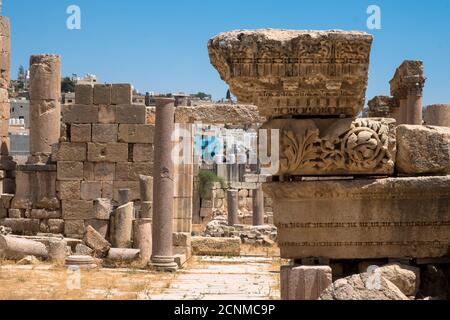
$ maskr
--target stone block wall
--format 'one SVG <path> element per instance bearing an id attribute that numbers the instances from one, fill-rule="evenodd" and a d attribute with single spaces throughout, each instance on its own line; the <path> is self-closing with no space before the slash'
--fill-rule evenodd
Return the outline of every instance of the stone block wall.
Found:
<path id="1" fill-rule="evenodd" d="M 154 125 L 146 124 L 146 106 L 132 104 L 132 89 L 130 84 L 114 84 L 112 85 L 80 85 L 76 87 L 76 104 L 64 107 L 62 113 L 62 135 L 60 144 L 54 147 L 52 158 L 57 163 L 57 178 L 56 187 L 58 197 L 61 201 L 62 218 L 65 222 L 65 236 L 78 237 L 83 235 L 87 225 L 92 225 L 96 229 L 105 229 L 109 223 L 109 218 L 97 215 L 96 204 L 97 199 L 111 199 L 113 204 L 117 204 L 119 189 L 131 189 L 131 200 L 140 200 L 139 183 L 139 175 L 152 176 L 153 164 L 153 143 Z"/>
<path id="2" fill-rule="evenodd" d="M 238 190 L 239 200 L 239 216 L 240 224 L 244 224 L 251 225 L 253 222 L 252 218 L 253 204 L 253 190 L 258 189 L 261 183 L 253 182 L 230 182 L 223 186 L 219 183 L 215 183 L 209 193 L 201 199 L 201 204 L 200 215 L 203 225 L 209 223 L 217 212 L 227 213 L 227 189 L 233 189 Z M 273 216 L 272 199 L 266 196 L 264 197 L 265 217 L 264 219 L 266 224 L 273 224 Z"/>

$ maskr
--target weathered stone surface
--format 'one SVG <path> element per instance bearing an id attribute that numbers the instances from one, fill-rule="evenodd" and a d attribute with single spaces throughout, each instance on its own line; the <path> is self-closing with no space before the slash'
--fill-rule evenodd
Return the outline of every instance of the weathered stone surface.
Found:
<path id="1" fill-rule="evenodd" d="M 132 222 L 134 218 L 133 213 L 134 208 L 133 203 L 128 203 L 123 205 L 116 209 L 114 216 L 114 226 L 113 243 L 114 247 L 119 248 L 131 248 L 132 244 L 132 235 L 133 229 Z"/>
<path id="2" fill-rule="evenodd" d="M 180 232 L 174 232 L 173 235 L 173 246 L 186 247 L 191 247 L 191 240 L 192 238 L 190 233 Z"/>
<path id="3" fill-rule="evenodd" d="M 395 101 L 392 97 L 384 96 L 376 96 L 368 102 L 369 110 L 369 117 L 372 118 L 389 118 L 394 113 L 394 109 L 397 108 Z"/>
<path id="4" fill-rule="evenodd" d="M 80 105 L 76 104 L 74 105 L 65 105 L 62 111 L 62 120 L 64 123 L 86 124 L 98 123 L 99 115 L 98 106 L 90 105 Z"/>
<path id="5" fill-rule="evenodd" d="M 141 175 L 139 176 L 140 190 L 140 200 L 143 202 L 152 202 L 153 200 L 153 184 L 154 180 L 152 176 Z"/>
<path id="6" fill-rule="evenodd" d="M 81 199 L 81 184 L 79 180 L 74 180 L 76 181 L 58 181 L 58 198 L 61 200 Z"/>
<path id="7" fill-rule="evenodd" d="M 89 84 L 77 84 L 75 87 L 75 103 L 77 104 L 88 105 L 92 105 L 94 101 L 93 85 Z"/>
<path id="8" fill-rule="evenodd" d="M 175 123 L 191 123 L 200 122 L 208 124 L 248 124 L 263 123 L 267 120 L 259 115 L 258 107 L 252 105 L 234 104 L 207 104 L 199 106 L 189 107 L 181 106 L 177 107 L 175 114 Z"/>
<path id="9" fill-rule="evenodd" d="M 64 161 L 59 161 L 57 164 L 57 179 L 61 181 L 68 181 L 83 180 L 84 175 L 83 174 L 83 169 L 84 167 L 82 162 Z"/>
<path id="10" fill-rule="evenodd" d="M 6 236 L 0 235 L 0 257 L 8 259 L 19 260 L 25 257 L 30 255 L 43 258 L 48 258 L 48 251 L 45 245 L 35 241 L 19 238 L 11 236 Z"/>
<path id="11" fill-rule="evenodd" d="M 379 269 L 380 274 L 399 288 L 401 292 L 407 296 L 416 296 L 417 293 L 420 287 L 420 268 L 395 263 L 388 265 L 384 266 Z"/>
<path id="12" fill-rule="evenodd" d="M 0 19 L 0 89 L 8 89 L 10 82 L 10 27 L 9 18 L 1 16 Z"/>
<path id="13" fill-rule="evenodd" d="M 391 119 L 316 119 L 304 120 L 292 119 L 286 120 L 280 119 L 270 121 L 264 125 L 262 129 L 271 129 L 266 135 L 271 136 L 271 130 L 279 130 L 280 161 L 279 172 L 275 175 L 345 175 L 368 174 L 393 174 L 395 166 L 396 145 L 395 134 L 395 121 Z M 267 150 L 273 150 L 270 142 Z"/>
<path id="14" fill-rule="evenodd" d="M 132 88 L 130 84 L 112 84 L 111 89 L 111 104 L 115 105 L 126 104 L 131 104 L 132 102 Z"/>
<path id="15" fill-rule="evenodd" d="M 232 92 L 238 99 L 239 103 L 250 103 L 258 106 L 261 115 L 269 117 L 288 115 L 307 115 L 311 116 L 328 115 L 340 115 L 355 116 L 363 109 L 368 78 L 368 69 L 372 39 L 369 34 L 359 32 L 333 31 L 307 31 L 262 29 L 264 30 L 238 30 L 221 34 L 210 40 L 208 46 L 211 62 L 219 72 L 222 79 L 228 83 Z"/>
<path id="16" fill-rule="evenodd" d="M 450 127 L 450 104 L 439 104 L 437 105 L 432 105 L 428 106 L 425 112 L 425 117 L 424 119 L 426 124 L 432 126 L 437 126 Z"/>
<path id="17" fill-rule="evenodd" d="M 103 238 L 101 234 L 96 231 L 93 227 L 89 226 L 86 229 L 86 233 L 84 239 L 85 242 L 87 246 L 94 250 L 94 254 L 99 257 L 105 257 L 111 247 L 111 245 L 108 241 Z"/>
<path id="18" fill-rule="evenodd" d="M 53 240 L 49 240 L 48 249 L 48 256 L 50 260 L 54 263 L 58 265 L 64 265 L 66 256 L 66 251 L 67 243 L 65 240 L 61 240 L 51 239 Z"/>
<path id="19" fill-rule="evenodd" d="M 77 244 L 75 248 L 75 254 L 77 255 L 92 256 L 94 251 L 89 247 L 83 244 Z"/>
<path id="20" fill-rule="evenodd" d="M 119 133 L 118 138 L 119 142 L 132 143 L 146 144 L 150 144 L 154 142 L 154 131 L 155 125 L 137 124 L 121 124 L 119 127 Z"/>
<path id="21" fill-rule="evenodd" d="M 397 128 L 397 139 L 398 149 L 396 166 L 400 173 L 411 174 L 415 174 L 450 173 L 450 128 L 439 127 L 402 125 Z"/>
<path id="22" fill-rule="evenodd" d="M 111 214 L 113 210 L 113 205 L 111 199 L 100 198 L 94 200 L 94 218 L 100 220 L 107 220 L 109 221 Z"/>
<path id="23" fill-rule="evenodd" d="M 377 276 L 365 273 L 363 274 L 359 274 L 346 278 L 338 280 L 325 290 L 325 291 L 320 298 L 322 300 L 409 300 L 395 285 L 381 276 L 378 277 L 378 285 L 376 284 Z"/>
<path id="24" fill-rule="evenodd" d="M 153 163 L 149 163 L 127 162 L 120 162 L 116 164 L 116 171 L 115 179 L 121 181 L 135 181 L 139 180 L 139 176 L 142 175 L 153 176 Z"/>
<path id="25" fill-rule="evenodd" d="M 88 143 L 88 161 L 93 162 L 108 162 L 112 163 L 117 162 L 126 162 L 128 159 L 128 143 Z"/>
<path id="26" fill-rule="evenodd" d="M 94 173 L 95 181 L 108 181 L 112 182 L 115 178 L 115 172 L 116 164 L 114 163 L 108 163 L 105 162 L 101 163 L 95 163 L 94 166 Z"/>
<path id="27" fill-rule="evenodd" d="M 241 242 L 240 238 L 220 238 L 198 237 L 192 237 L 191 241 L 192 247 L 192 253 L 199 256 L 203 255 L 222 256 L 220 255 L 231 256 L 240 256 L 240 250 Z"/>
<path id="28" fill-rule="evenodd" d="M 140 255 L 140 250 L 138 249 L 117 248 L 116 248 L 111 248 L 108 253 L 107 259 L 111 261 L 118 262 L 130 262 L 138 260 Z"/>
<path id="29" fill-rule="evenodd" d="M 0 225 L 1 225 L 7 228 L 10 228 L 14 234 L 34 234 L 39 232 L 40 230 L 39 220 L 35 219 L 22 218 L 18 219 L 13 219 L 8 218 L 0 220 Z"/>
<path id="30" fill-rule="evenodd" d="M 65 226 L 64 233 L 66 236 L 78 239 L 83 239 L 83 237 L 86 231 L 84 220 L 70 220 L 65 218 Z"/>
<path id="31" fill-rule="evenodd" d="M 93 201 L 77 200 L 62 200 L 62 208 L 63 218 L 66 220 L 86 220 L 94 218 L 94 212 Z"/>
<path id="32" fill-rule="evenodd" d="M 55 145 L 54 144 L 52 158 L 55 161 L 86 161 L 87 147 L 86 143 L 60 143 Z"/>
<path id="33" fill-rule="evenodd" d="M 136 162 L 153 162 L 154 160 L 154 146 L 151 144 L 134 144 L 133 149 L 133 161 Z"/>
<path id="34" fill-rule="evenodd" d="M 82 181 L 81 184 L 81 199 L 84 200 L 93 200 L 98 199 L 102 197 L 102 183 L 99 181 Z"/>
<path id="35" fill-rule="evenodd" d="M 114 195 L 113 199 L 116 201 L 120 200 L 119 199 L 119 190 L 122 189 L 130 189 L 130 201 L 140 200 L 140 192 L 139 181 L 114 181 L 113 184 L 113 189 Z"/>
<path id="36" fill-rule="evenodd" d="M 109 235 L 109 220 L 90 219 L 85 221 L 85 227 L 90 226 L 96 230 L 103 238 L 107 239 Z"/>
<path id="37" fill-rule="evenodd" d="M 390 82 L 391 90 L 391 95 L 395 98 L 399 100 L 406 99 L 408 95 L 411 88 L 418 87 L 422 88 L 424 84 L 426 79 L 424 75 L 423 63 L 422 61 L 406 60 L 396 70 L 395 74 L 393 78 Z"/>
<path id="38" fill-rule="evenodd" d="M 59 101 L 61 94 L 61 60 L 59 55 L 34 55 L 30 57 L 30 73 L 29 88 L 30 100 L 50 100 Z"/>
<path id="39" fill-rule="evenodd" d="M 295 267 L 289 266 L 281 267 L 281 272 L 280 276 L 281 280 L 281 300 L 318 300 L 323 292 L 332 284 L 332 271 L 330 267 L 326 266 L 301 266 Z"/>
<path id="40" fill-rule="evenodd" d="M 423 258 L 438 258 L 448 255 L 450 224 L 450 211 L 448 207 L 450 196 L 450 176 L 437 177 L 368 179 L 324 181 L 308 181 L 279 183 L 275 182 L 263 184 L 264 192 L 274 200 L 274 216 L 275 224 L 278 229 L 278 240 L 282 258 L 297 259 L 312 257 L 322 257 L 332 259 Z"/>
<path id="41" fill-rule="evenodd" d="M 94 85 L 94 104 L 99 105 L 110 105 L 111 103 L 111 85 L 107 84 L 98 84 Z"/>
<path id="42" fill-rule="evenodd" d="M 104 124 L 116 124 L 116 106 L 114 105 L 100 105 L 99 108 L 99 123 Z"/>
<path id="43" fill-rule="evenodd" d="M 92 127 L 92 140 L 93 142 L 102 143 L 112 143 L 117 142 L 118 130 L 118 126 L 115 124 L 93 124 Z"/>
<path id="44" fill-rule="evenodd" d="M 140 258 L 141 262 L 145 263 L 149 263 L 152 253 L 152 219 L 137 219 L 133 221 L 133 248 L 140 250 Z"/>
<path id="45" fill-rule="evenodd" d="M 146 109 L 145 105 L 116 105 L 116 122 L 120 124 L 146 124 Z"/>
<path id="46" fill-rule="evenodd" d="M 92 125 L 90 124 L 72 124 L 70 128 L 71 128 L 71 142 L 82 142 L 86 143 L 87 142 L 91 142 L 92 138 Z"/>

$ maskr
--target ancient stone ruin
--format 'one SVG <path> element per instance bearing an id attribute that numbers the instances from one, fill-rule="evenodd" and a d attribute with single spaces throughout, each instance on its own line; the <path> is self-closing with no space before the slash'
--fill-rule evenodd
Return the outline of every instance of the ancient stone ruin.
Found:
<path id="1" fill-rule="evenodd" d="M 279 140 L 270 140 L 269 144 L 279 146 L 280 154 L 277 173 L 264 186 L 265 193 L 273 200 L 274 216 L 282 258 L 291 259 L 293 265 L 281 268 L 281 296 L 286 299 L 317 299 L 332 282 L 332 278 L 337 279 L 359 272 L 366 272 L 368 266 L 398 261 L 416 268 L 429 264 L 445 264 L 448 252 L 450 182 L 449 177 L 448 128 L 422 126 L 422 91 L 425 81 L 422 61 L 405 61 L 397 70 L 391 84 L 392 97 L 378 97 L 371 101 L 369 114 L 376 118 L 355 118 L 363 110 L 368 77 L 369 61 L 372 37 L 366 33 L 339 31 L 239 30 L 221 34 L 211 40 L 208 47 L 212 63 L 240 102 L 255 104 L 268 120 L 261 128 L 278 132 Z M 437 108 L 431 107 L 429 121 L 437 123 L 433 114 Z M 340 299 L 329 292 L 324 298 Z M 270 146 L 259 151 L 272 150 Z M 396 298 L 387 294 L 384 298 Z"/>

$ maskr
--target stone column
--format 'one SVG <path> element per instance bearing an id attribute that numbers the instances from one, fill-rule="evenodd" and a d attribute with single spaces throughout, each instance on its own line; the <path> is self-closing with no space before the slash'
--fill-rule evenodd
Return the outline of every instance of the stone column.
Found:
<path id="1" fill-rule="evenodd" d="M 282 266 L 280 276 L 281 283 L 280 287 L 281 291 L 281 300 L 292 300 L 296 301 L 301 300 L 318 300 L 322 294 L 332 283 L 332 269 L 328 266 Z"/>
<path id="2" fill-rule="evenodd" d="M 261 186 L 257 189 L 253 190 L 253 224 L 255 226 L 259 226 L 264 225 L 264 194 Z"/>
<path id="3" fill-rule="evenodd" d="M 118 194 L 118 200 L 119 206 L 122 206 L 129 203 L 130 201 L 131 195 L 130 197 L 131 191 L 130 189 L 119 189 Z"/>
<path id="4" fill-rule="evenodd" d="M 408 123 L 407 122 L 408 116 L 408 104 L 407 99 L 400 99 L 400 108 L 399 125 Z"/>
<path id="5" fill-rule="evenodd" d="M 33 155 L 50 155 L 52 151 L 52 145 L 59 143 L 60 133 L 61 109 L 60 101 L 61 95 L 61 67 L 60 56 L 54 55 L 35 55 L 30 57 L 30 81 L 29 85 L 30 103 L 30 153 Z"/>
<path id="6" fill-rule="evenodd" d="M 119 248 L 130 248 L 132 243 L 133 223 L 133 203 L 128 203 L 117 208 L 114 217 L 114 233 L 112 238 L 114 247 Z"/>
<path id="7" fill-rule="evenodd" d="M 432 105 L 428 106 L 425 115 L 425 119 L 424 119 L 427 125 L 434 126 L 450 127 L 450 106 L 449 104 L 445 105 L 441 104 L 442 105 Z"/>
<path id="8" fill-rule="evenodd" d="M 153 177 L 148 176 L 140 175 L 140 189 L 141 205 L 140 218 L 145 219 L 152 219 L 153 209 L 152 211 L 153 205 Z"/>
<path id="9" fill-rule="evenodd" d="M 227 193 L 227 198 L 228 218 L 228 222 L 229 226 L 233 226 L 237 224 L 239 224 L 238 217 L 239 199 L 238 194 L 238 190 L 228 190 Z"/>
<path id="10" fill-rule="evenodd" d="M 10 79 L 10 28 L 9 19 L 6 17 L 0 17 L 0 117 L 1 125 L 0 134 L 1 144 L 0 153 L 3 157 L 9 155 L 9 130 L 10 108 L 8 97 L 8 90 Z"/>
<path id="11" fill-rule="evenodd" d="M 407 104 L 407 124 L 412 125 L 423 125 L 423 113 L 422 94 L 423 90 L 422 86 L 418 83 L 412 87 L 408 89 Z"/>
<path id="12" fill-rule="evenodd" d="M 167 98 L 156 99 L 155 150 L 154 171 L 154 186 L 153 193 L 154 204 L 152 234 L 152 251 L 151 266 L 158 271 L 171 272 L 178 270 L 173 254 L 173 222 L 174 192 L 174 164 L 172 158 L 172 135 L 174 131 L 175 100 Z"/>
<path id="13" fill-rule="evenodd" d="M 133 223 L 133 247 L 140 250 L 140 259 L 142 263 L 148 264 L 151 258 L 152 250 L 152 219 L 136 219 Z"/>

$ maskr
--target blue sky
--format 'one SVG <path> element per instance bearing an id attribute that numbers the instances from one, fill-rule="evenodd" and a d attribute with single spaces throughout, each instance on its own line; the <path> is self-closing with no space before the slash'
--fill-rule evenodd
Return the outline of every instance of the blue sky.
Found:
<path id="1" fill-rule="evenodd" d="M 397 66 L 405 59 L 424 59 L 426 74 L 428 78 L 424 95 L 425 104 L 450 103 L 450 0 L 409 1 L 405 0 L 309 0 L 167 0 L 163 1 L 143 0 L 33 0 L 4 0 L 4 15 L 10 16 L 12 28 L 12 76 L 16 75 L 18 66 L 22 64 L 27 67 L 30 54 L 57 53 L 63 56 L 63 75 L 94 73 L 103 82 L 130 82 L 140 91 L 172 92 L 176 91 L 193 92 L 203 91 L 213 94 L 215 99 L 224 98 L 227 88 L 209 62 L 207 47 L 208 39 L 221 32 L 237 29 L 272 28 L 303 29 L 337 29 L 366 31 L 374 35 L 374 45 L 372 51 L 368 97 L 389 93 L 389 82 Z M 367 7 L 372 4 L 380 6 L 382 15 L 382 30 L 366 30 Z M 66 29 L 67 7 L 73 4 L 80 6 L 82 14 L 82 30 L 70 30 Z"/>

